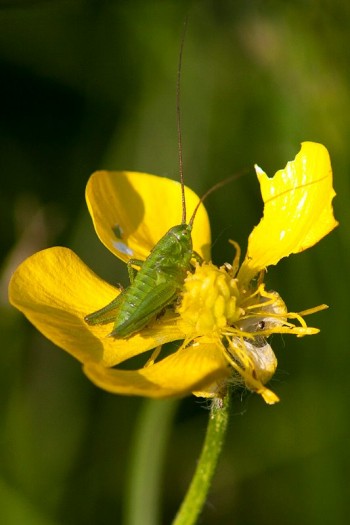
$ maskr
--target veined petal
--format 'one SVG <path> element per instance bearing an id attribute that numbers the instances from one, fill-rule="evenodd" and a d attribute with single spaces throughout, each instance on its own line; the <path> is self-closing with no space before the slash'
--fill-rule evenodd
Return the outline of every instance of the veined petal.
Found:
<path id="1" fill-rule="evenodd" d="M 323 145 L 311 142 L 304 142 L 294 161 L 288 162 L 285 169 L 278 171 L 271 180 L 260 168 L 256 167 L 257 174 L 260 184 L 262 196 L 264 203 L 264 216 L 249 237 L 246 257 L 239 272 L 239 278 L 244 281 L 248 281 L 261 270 L 270 265 L 275 265 L 282 258 L 302 251 L 314 245 L 339 224 L 333 217 L 332 200 L 335 194 L 332 184 L 332 171 L 328 151 Z"/>
<path id="2" fill-rule="evenodd" d="M 115 255 L 126 262 L 131 258 L 144 260 L 154 246 L 171 227 L 181 223 L 181 187 L 179 183 L 170 179 L 142 173 L 122 171 L 123 172 L 98 171 L 91 176 L 88 182 L 86 190 L 86 197 L 88 208 L 92 218 L 96 232 L 103 244 Z M 204 205 L 200 205 L 194 223 L 192 236 L 194 249 L 207 261 L 210 257 L 210 229 L 209 220 Z M 188 218 L 190 217 L 199 199 L 193 191 L 186 187 L 185 192 Z"/>
<path id="3" fill-rule="evenodd" d="M 108 392 L 120 394 L 145 396 L 155 398 L 163 398 L 190 394 L 194 390 L 200 390 L 205 387 L 228 376 L 229 370 L 222 353 L 215 344 L 194 344 L 188 347 L 183 348 L 153 365 L 134 371 L 121 370 L 106 368 L 95 363 L 87 363 L 84 367 L 84 371 L 91 381 Z"/>
<path id="4" fill-rule="evenodd" d="M 86 315 L 108 304 L 120 293 L 118 289 L 108 284 L 91 271 L 71 250 L 61 247 L 55 247 L 39 252 L 25 260 L 17 269 L 12 277 L 9 287 L 9 301 L 24 314 L 37 329 L 58 346 L 67 351 L 81 362 L 92 361 L 101 363 L 105 366 L 113 366 L 129 358 L 169 341 L 181 338 L 181 334 L 174 324 L 165 320 L 157 322 L 157 330 L 149 328 L 142 331 L 142 336 L 138 334 L 128 339 L 116 339 L 109 337 L 113 324 L 90 326 L 83 320 Z"/>

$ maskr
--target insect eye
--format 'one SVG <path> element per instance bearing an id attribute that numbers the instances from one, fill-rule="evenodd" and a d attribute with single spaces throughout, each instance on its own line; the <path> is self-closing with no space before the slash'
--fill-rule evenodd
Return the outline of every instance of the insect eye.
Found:
<path id="1" fill-rule="evenodd" d="M 265 320 L 264 322 L 263 320 L 259 322 L 257 326 L 258 330 L 263 330 L 265 327 Z"/>

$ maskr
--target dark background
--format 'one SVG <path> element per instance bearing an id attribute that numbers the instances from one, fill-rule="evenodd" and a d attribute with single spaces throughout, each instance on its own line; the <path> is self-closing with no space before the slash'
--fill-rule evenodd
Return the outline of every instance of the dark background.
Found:
<path id="1" fill-rule="evenodd" d="M 83 376 L 80 365 L 37 333 L 7 302 L 8 276 L 22 259 L 41 248 L 61 244 L 71 248 L 100 275 L 113 282 L 127 282 L 126 270 L 96 239 L 83 197 L 89 174 L 100 168 L 139 170 L 178 179 L 175 91 L 180 37 L 184 20 L 189 15 L 182 71 L 182 108 L 185 179 L 199 195 L 214 183 L 256 162 L 270 175 L 295 156 L 303 139 L 325 143 L 331 154 L 336 188 L 335 212 L 341 226 L 311 250 L 285 260 L 268 272 L 268 285 L 280 292 L 292 312 L 326 302 L 331 308 L 308 319 L 310 325 L 321 327 L 320 335 L 300 339 L 275 336 L 272 342 L 280 365 L 271 385 L 281 398 L 281 403 L 270 408 L 257 396 L 237 391 L 233 399 L 229 433 L 215 481 L 200 522 L 204 525 L 328 524 L 346 524 L 349 513 L 349 342 L 349 254 L 350 4 L 344 0 L 206 1 L 9 0 L 0 2 L 0 241 L 2 268 L 1 278 L 0 429 L 0 519 L 6 525 L 100 524 L 105 525 L 122 523 L 125 477 L 132 433 L 142 399 L 113 396 L 97 389 Z M 165 524 L 170 523 L 189 482 L 204 435 L 208 413 L 195 397 L 180 402 L 168 445 L 161 499 Z M 254 172 L 207 199 L 214 243 L 213 260 L 218 264 L 232 260 L 233 252 L 226 239 L 237 239 L 244 251 L 248 234 L 260 218 L 262 208 Z"/>

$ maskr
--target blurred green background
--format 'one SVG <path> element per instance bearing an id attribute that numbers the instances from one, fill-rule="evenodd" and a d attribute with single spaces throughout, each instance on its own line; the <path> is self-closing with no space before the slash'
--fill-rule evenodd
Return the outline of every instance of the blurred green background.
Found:
<path id="1" fill-rule="evenodd" d="M 326 302 L 331 308 L 308 319 L 310 325 L 321 327 L 320 335 L 299 340 L 274 336 L 273 343 L 280 365 L 271 385 L 282 401 L 270 408 L 257 396 L 238 391 L 234 396 L 229 433 L 212 490 L 200 521 L 202 525 L 305 524 L 346 524 L 350 513 L 349 394 L 349 306 L 350 218 L 349 151 L 350 121 L 350 5 L 346 0 L 224 1 L 9 0 L 0 2 L 0 175 L 1 325 L 0 522 L 6 525 L 123 524 L 123 501 L 133 432 L 143 400 L 113 396 L 97 389 L 84 377 L 79 364 L 36 332 L 7 302 L 7 279 L 18 263 L 32 253 L 49 245 L 68 245 L 100 275 L 114 283 L 127 281 L 125 270 L 97 240 L 84 201 L 84 189 L 90 173 L 101 168 L 139 170 L 178 179 L 175 92 L 180 37 L 184 20 L 189 15 L 182 74 L 183 150 L 186 182 L 200 195 L 214 183 L 255 162 L 271 175 L 295 156 L 303 139 L 325 143 L 331 154 L 336 188 L 335 212 L 341 226 L 311 250 L 285 260 L 268 272 L 268 285 L 280 292 L 292 312 Z M 162 524 L 170 524 L 190 480 L 204 435 L 208 412 L 195 397 L 180 402 L 167 448 L 161 492 Z M 211 219 L 216 264 L 232 260 L 233 252 L 226 239 L 233 238 L 244 248 L 249 233 L 261 216 L 261 204 L 254 172 L 211 196 L 206 203 Z"/>

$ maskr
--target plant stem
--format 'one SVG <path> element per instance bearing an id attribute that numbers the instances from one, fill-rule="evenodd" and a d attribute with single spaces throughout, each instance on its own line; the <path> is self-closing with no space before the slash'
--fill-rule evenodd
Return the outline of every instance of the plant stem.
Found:
<path id="1" fill-rule="evenodd" d="M 219 400 L 214 400 L 212 406 L 205 439 L 201 455 L 197 464 L 196 470 L 187 493 L 175 518 L 172 525 L 194 525 L 205 503 L 206 499 L 217 464 L 224 440 L 228 423 L 229 413 L 229 394 L 227 394 L 223 401 Z"/>
<path id="2" fill-rule="evenodd" d="M 126 495 L 126 502 L 124 511 L 124 525 L 157 525 L 160 521 L 160 491 L 162 470 L 167 443 L 174 414 L 178 404 L 178 400 L 144 400 L 134 433 L 134 440 L 131 447 L 129 472 Z"/>

